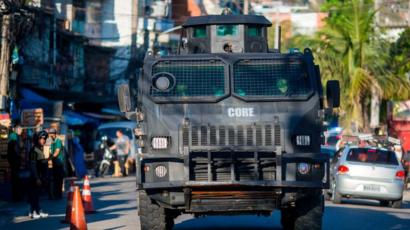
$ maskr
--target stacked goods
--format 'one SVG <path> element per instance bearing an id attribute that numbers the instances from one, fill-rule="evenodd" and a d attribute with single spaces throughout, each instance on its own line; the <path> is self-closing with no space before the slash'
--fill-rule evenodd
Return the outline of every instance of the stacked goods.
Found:
<path id="1" fill-rule="evenodd" d="M 1 127 L 0 130 L 0 183 L 3 183 L 8 181 L 8 177 L 10 173 L 10 169 L 9 164 L 7 158 L 7 154 L 8 138 L 7 140 L 8 134 L 7 136 L 8 131 L 7 128 L 3 127 Z"/>

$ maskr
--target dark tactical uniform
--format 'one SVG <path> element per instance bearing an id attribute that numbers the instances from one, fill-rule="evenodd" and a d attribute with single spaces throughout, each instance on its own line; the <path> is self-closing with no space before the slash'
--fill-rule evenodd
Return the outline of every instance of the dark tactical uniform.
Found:
<path id="1" fill-rule="evenodd" d="M 42 184 L 45 182 L 45 178 L 47 174 L 47 160 L 43 152 L 43 147 L 37 145 L 32 147 L 29 154 L 30 168 L 31 175 L 30 178 L 30 185 L 29 200 L 31 211 L 32 212 L 36 211 L 38 214 L 40 211 L 39 199 L 41 188 L 41 184 L 38 184 L 37 181 L 40 180 Z"/>

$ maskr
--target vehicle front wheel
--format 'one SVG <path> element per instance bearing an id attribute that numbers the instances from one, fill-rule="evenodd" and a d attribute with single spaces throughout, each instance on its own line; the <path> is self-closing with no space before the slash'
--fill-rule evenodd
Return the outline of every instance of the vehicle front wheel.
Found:
<path id="1" fill-rule="evenodd" d="M 109 169 L 109 165 L 107 164 L 102 164 L 100 168 L 99 174 L 102 178 L 103 177 L 107 174 Z"/>
<path id="2" fill-rule="evenodd" d="M 169 230 L 173 228 L 174 222 L 174 215 L 172 215 L 171 211 L 167 209 L 162 207 L 150 199 L 150 198 L 145 191 L 138 191 L 138 209 L 139 209 L 138 213 L 140 218 L 140 222 L 141 230 Z"/>
<path id="3" fill-rule="evenodd" d="M 400 209 L 402 206 L 402 199 L 394 201 L 391 201 L 390 206 L 391 207 L 396 209 Z"/>
<path id="4" fill-rule="evenodd" d="M 320 191 L 316 192 L 318 193 L 307 196 L 296 201 L 295 206 L 290 208 L 285 208 L 281 210 L 281 222 L 284 229 L 289 230 L 318 230 L 322 229 L 322 220 L 324 208 L 324 198 Z"/>
<path id="5" fill-rule="evenodd" d="M 342 200 L 342 198 L 341 194 L 337 192 L 336 185 L 337 184 L 333 183 L 332 188 L 332 195 L 331 199 L 334 204 L 341 204 Z"/>
<path id="6" fill-rule="evenodd" d="M 331 201 L 332 199 L 332 191 L 327 189 L 323 190 L 325 200 L 327 201 Z"/>

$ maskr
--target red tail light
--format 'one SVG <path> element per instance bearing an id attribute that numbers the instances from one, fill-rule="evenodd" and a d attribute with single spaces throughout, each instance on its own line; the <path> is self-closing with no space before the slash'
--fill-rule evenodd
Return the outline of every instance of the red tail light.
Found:
<path id="1" fill-rule="evenodd" d="M 405 171 L 401 170 L 402 171 L 397 171 L 396 174 L 396 179 L 398 179 L 403 180 L 405 177 Z"/>
<path id="2" fill-rule="evenodd" d="M 349 168 L 347 166 L 341 165 L 338 167 L 338 173 L 340 174 L 344 174 L 348 172 L 349 170 Z"/>

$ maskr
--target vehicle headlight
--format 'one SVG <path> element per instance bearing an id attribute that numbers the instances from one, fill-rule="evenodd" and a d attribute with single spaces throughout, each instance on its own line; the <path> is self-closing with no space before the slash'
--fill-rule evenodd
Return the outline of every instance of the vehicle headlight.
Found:
<path id="1" fill-rule="evenodd" d="M 172 74 L 165 72 L 161 72 L 156 74 L 155 74 L 152 79 L 152 83 L 155 88 L 160 91 L 166 92 L 170 90 L 174 87 L 175 83 L 175 78 Z"/>
<path id="2" fill-rule="evenodd" d="M 307 175 L 305 174 L 309 173 L 310 169 L 310 165 L 307 163 L 299 163 L 297 167 L 298 168 L 298 172 L 303 175 Z"/>
<path id="3" fill-rule="evenodd" d="M 310 146 L 311 142 L 311 139 L 309 135 L 297 135 L 296 138 L 296 145 L 299 146 Z"/>
<path id="4" fill-rule="evenodd" d="M 153 149 L 167 149 L 169 147 L 170 143 L 170 138 L 168 137 L 153 137 L 151 141 L 151 145 Z"/>
<path id="5" fill-rule="evenodd" d="M 157 177 L 161 178 L 165 176 L 166 176 L 167 172 L 167 170 L 166 166 L 160 165 L 158 166 L 156 166 L 155 169 L 155 173 Z"/>

